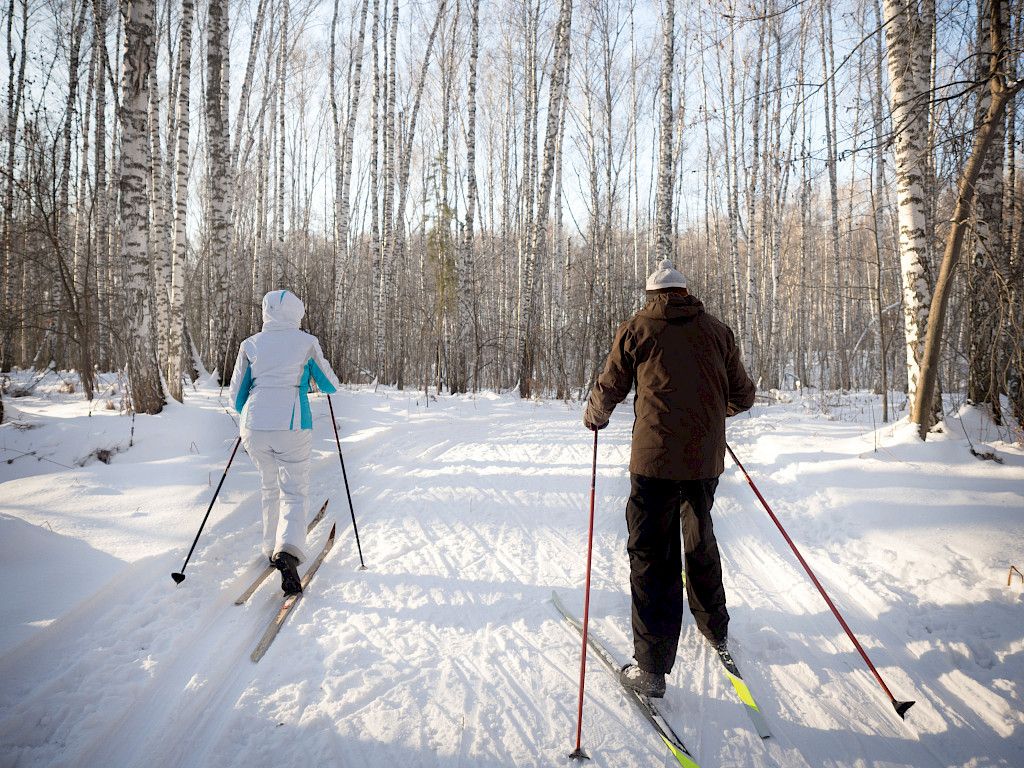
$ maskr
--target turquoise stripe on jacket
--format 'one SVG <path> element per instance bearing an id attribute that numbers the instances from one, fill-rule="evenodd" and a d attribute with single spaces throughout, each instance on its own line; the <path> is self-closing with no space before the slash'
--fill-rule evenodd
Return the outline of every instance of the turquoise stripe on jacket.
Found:
<path id="1" fill-rule="evenodd" d="M 317 364 L 311 358 L 304 368 L 300 383 L 299 395 L 300 405 L 300 429 L 312 429 L 312 417 L 308 397 L 310 386 L 310 378 L 314 381 L 320 391 L 329 394 L 336 392 L 336 389 Z"/>
<path id="2" fill-rule="evenodd" d="M 246 402 L 249 396 L 253 381 L 251 366 L 246 359 L 246 368 L 237 394 L 235 400 L 234 405 L 236 412 L 241 413 Z"/>

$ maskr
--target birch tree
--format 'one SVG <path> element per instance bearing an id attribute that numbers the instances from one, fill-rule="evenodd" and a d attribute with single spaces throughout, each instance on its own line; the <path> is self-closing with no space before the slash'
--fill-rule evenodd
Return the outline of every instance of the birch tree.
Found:
<path id="1" fill-rule="evenodd" d="M 520 341 L 519 358 L 519 389 L 521 397 L 527 398 L 531 396 L 534 367 L 533 333 L 536 268 L 540 254 L 545 251 L 547 243 L 547 225 L 550 205 L 558 128 L 565 97 L 565 60 L 568 54 L 572 15 L 572 0 L 562 0 L 555 32 L 555 43 L 550 80 L 543 162 L 539 182 L 537 213 L 530 235 L 530 245 L 525 264 L 525 274 L 523 294 L 521 301 L 521 314 L 524 319 L 525 329 Z"/>
<path id="2" fill-rule="evenodd" d="M 1002 211 L 1004 171 L 1004 125 L 1001 119 L 992 126 L 992 147 L 981 164 L 974 187 L 975 198 L 971 223 L 973 239 L 969 269 L 968 318 L 970 341 L 967 395 L 975 404 L 986 404 L 996 419 L 1000 420 L 1000 384 L 998 372 L 1002 350 L 998 336 L 1001 285 L 1009 276 L 1003 264 L 1004 245 L 1002 239 L 1003 220 Z M 993 68 L 991 0 L 981 0 L 979 4 L 977 69 L 979 82 L 985 82 Z M 992 89 L 985 87 L 979 93 L 976 107 L 975 130 L 979 131 L 984 126 L 992 100 Z M 1002 3 L 1001 25 L 1005 31 L 1008 25 L 1008 15 Z"/>
<path id="3" fill-rule="evenodd" d="M 93 0 L 94 42 L 97 52 L 96 62 L 97 92 L 94 101 L 94 183 L 93 224 L 96 273 L 94 280 L 96 291 L 96 301 L 97 343 L 96 358 L 99 365 L 104 366 L 109 363 L 110 353 L 108 341 L 110 334 L 110 255 L 111 251 L 110 224 L 110 181 L 106 170 L 107 153 L 106 86 L 109 63 L 106 44 L 108 27 L 108 13 L 107 0 Z"/>
<path id="4" fill-rule="evenodd" d="M 658 178 L 655 221 L 656 233 L 656 255 L 659 260 L 673 258 L 673 228 L 672 223 L 673 201 L 673 128 L 674 124 L 673 85 L 675 61 L 675 9 L 674 0 L 664 0 L 662 19 L 662 62 L 661 67 Z"/>
<path id="5" fill-rule="evenodd" d="M 205 227 L 207 238 L 204 253 L 212 279 L 208 330 L 212 365 L 220 371 L 222 381 L 227 379 L 230 373 L 227 368 L 230 363 L 228 357 L 231 341 L 228 337 L 229 329 L 223 318 L 228 317 L 227 292 L 229 253 L 229 225 L 230 219 L 227 196 L 230 182 L 228 156 L 230 150 L 227 117 L 228 17 L 228 0 L 210 0 L 207 30 L 205 115 L 206 119 L 207 179 L 205 204 L 208 220 Z M 284 3 L 286 19 L 288 3 Z"/>
<path id="6" fill-rule="evenodd" d="M 182 0 L 181 24 L 177 71 L 178 75 L 176 113 L 174 212 L 171 274 L 169 302 L 169 325 L 167 331 L 167 358 L 164 364 L 165 378 L 170 395 L 180 401 L 183 396 L 182 390 L 184 323 L 184 284 L 188 246 L 187 237 L 187 216 L 189 164 L 191 55 L 194 0 Z"/>
<path id="7" fill-rule="evenodd" d="M 475 319 L 473 303 L 474 291 L 473 271 L 474 265 L 474 229 L 478 191 L 477 186 L 476 163 L 477 71 L 479 47 L 479 22 L 480 0 L 471 0 L 470 42 L 466 142 L 467 199 L 462 237 L 457 258 L 457 271 L 458 293 L 456 308 L 457 348 L 456 366 L 452 386 L 452 392 L 467 391 L 469 382 L 467 355 Z"/>
<path id="8" fill-rule="evenodd" d="M 920 386 L 916 393 L 910 418 L 912 422 L 919 425 L 919 435 L 923 441 L 935 422 L 935 412 L 932 406 L 937 390 L 940 346 L 944 331 L 944 322 L 950 296 L 953 273 L 958 263 L 976 191 L 976 186 L 987 156 L 1000 129 L 1006 105 L 1022 85 L 1022 81 L 1009 81 L 1006 74 L 1007 61 L 1004 41 L 1007 30 L 1007 17 L 1003 10 L 1003 0 L 988 0 L 989 67 L 987 86 L 989 91 L 987 111 L 973 139 L 971 153 L 958 179 L 956 201 L 947 236 L 935 292 L 932 298 L 927 334 L 922 352 L 920 375 Z"/>
<path id="9" fill-rule="evenodd" d="M 121 253 L 126 273 L 125 296 L 126 323 L 122 329 L 133 410 L 140 413 L 158 413 L 163 409 L 164 399 L 154 347 L 149 303 L 150 265 L 148 237 L 149 229 L 148 213 L 149 205 L 148 184 L 150 168 L 148 120 L 148 96 L 150 52 L 154 42 L 154 0 L 121 0 L 121 11 L 124 21 L 124 48 L 119 116 L 121 143 L 120 201 Z"/>
<path id="10" fill-rule="evenodd" d="M 932 295 L 927 260 L 929 234 L 925 182 L 928 165 L 930 84 L 932 58 L 931 43 L 935 18 L 935 0 L 884 0 L 885 25 L 894 151 L 894 163 L 903 303 L 908 399 L 915 401 L 920 382 L 922 347 L 927 326 Z"/>
<path id="11" fill-rule="evenodd" d="M 8 82 L 6 106 L 6 147 L 7 173 L 3 175 L 2 206 L 2 234 L 3 302 L 6 309 L 0 330 L 0 370 L 9 371 L 13 364 L 14 319 L 13 315 L 16 275 L 16 268 L 13 251 L 15 163 L 19 119 L 24 92 L 28 37 L 28 0 L 21 0 L 21 40 L 20 51 L 14 43 L 13 32 L 16 15 L 16 0 L 10 0 L 8 5 L 6 31 Z"/>
<path id="12" fill-rule="evenodd" d="M 339 2 L 335 0 L 332 27 L 330 74 L 330 95 L 335 137 L 335 246 L 337 250 L 333 324 L 336 333 L 341 324 L 344 309 L 345 287 L 344 271 L 350 267 L 350 206 L 351 182 L 357 118 L 361 95 L 364 42 L 369 0 L 362 0 L 358 32 L 355 47 L 350 53 L 350 69 L 352 73 L 348 86 L 350 97 L 347 105 L 345 123 L 342 131 L 334 82 L 335 76 L 335 32 Z"/>

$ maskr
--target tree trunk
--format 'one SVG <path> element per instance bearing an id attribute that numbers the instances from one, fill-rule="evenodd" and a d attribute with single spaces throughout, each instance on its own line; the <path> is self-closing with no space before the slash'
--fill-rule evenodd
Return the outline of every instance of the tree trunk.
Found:
<path id="1" fill-rule="evenodd" d="M 416 134 L 419 113 L 433 46 L 447 9 L 447 0 L 441 0 L 426 46 L 423 61 L 416 86 L 409 121 L 402 134 L 400 145 L 396 135 L 395 140 L 394 165 L 391 183 L 397 196 L 391 227 L 391 246 L 384 270 L 384 286 L 386 299 L 389 304 L 396 298 L 395 271 L 404 257 L 405 237 L 405 213 L 407 204 L 412 152 Z M 402 354 L 400 350 L 392 372 L 392 378 L 401 387 L 400 379 L 402 374 Z M 401 346 L 405 340 L 400 328 L 397 334 Z M 399 323 L 403 319 L 401 314 L 405 309 L 399 308 Z M 388 97 L 393 103 L 394 97 L 393 91 Z"/>
<path id="2" fill-rule="evenodd" d="M 931 31 L 935 21 L 935 0 L 923 0 L 920 10 L 899 0 L 885 0 L 884 4 L 895 166 L 901 273 L 903 292 L 908 400 L 916 401 L 921 375 L 922 346 L 927 326 L 932 295 L 928 272 L 927 254 L 929 237 L 925 184 L 928 167 L 929 95 L 931 64 Z"/>
<path id="3" fill-rule="evenodd" d="M 832 365 L 839 370 L 833 374 L 833 385 L 841 389 L 848 389 L 850 385 L 849 364 L 844 319 L 845 291 L 843 285 L 843 274 L 840 253 L 839 210 L 837 170 L 837 114 L 834 71 L 834 57 L 831 8 L 830 0 L 822 0 L 820 11 L 820 23 L 824 94 L 826 159 L 829 181 L 830 221 L 830 262 L 833 287 L 831 322 L 832 348 L 835 353 Z"/>
<path id="4" fill-rule="evenodd" d="M 160 137 L 160 119 L 159 86 L 157 74 L 159 35 L 151 49 L 150 74 L 149 116 L 151 169 L 150 181 L 151 213 L 150 246 L 151 260 L 153 264 L 153 289 L 151 294 L 153 299 L 155 341 L 157 357 L 162 369 L 167 356 L 167 339 L 169 323 L 169 300 L 172 276 L 171 247 L 167 225 L 169 219 L 167 208 L 170 202 L 165 196 L 163 178 L 165 170 Z"/>
<path id="5" fill-rule="evenodd" d="M 3 174 L 2 213 L 3 305 L 6 309 L 0 324 L 0 371 L 9 371 L 14 363 L 14 288 L 16 281 L 16 268 L 13 251 L 15 164 L 19 118 L 24 91 L 28 25 L 28 0 L 21 0 L 22 18 L 20 57 L 14 44 L 13 35 L 15 12 L 15 0 L 9 1 L 6 30 L 8 77 L 6 138 L 7 142 L 7 173 Z"/>
<path id="6" fill-rule="evenodd" d="M 475 283 L 473 279 L 474 253 L 474 228 L 477 198 L 476 153 L 476 109 L 477 69 L 479 45 L 479 10 L 480 0 L 471 0 L 471 31 L 467 109 L 468 115 L 466 136 L 467 158 L 467 200 L 463 234 L 457 258 L 458 293 L 456 311 L 456 342 L 457 353 L 455 373 L 451 391 L 467 391 L 469 387 L 469 374 L 467 360 L 467 352 L 470 342 L 472 327 L 475 323 L 473 304 Z"/>
<path id="7" fill-rule="evenodd" d="M 354 64 L 346 122 L 343 133 L 340 129 L 340 122 L 337 111 L 335 91 L 332 84 L 331 97 L 335 123 L 336 178 L 335 239 L 338 261 L 336 265 L 336 279 L 332 336 L 336 337 L 340 332 L 345 306 L 345 287 L 347 279 L 346 271 L 351 268 L 350 204 L 350 194 L 356 122 L 361 92 L 361 81 L 366 19 L 370 0 L 363 0 L 360 14 L 359 31 L 355 50 L 350 54 Z M 334 38 L 332 33 L 332 60 L 334 48 Z M 333 80 L 334 65 L 332 61 L 331 68 Z"/>
<path id="8" fill-rule="evenodd" d="M 974 236 L 969 271 L 968 307 L 969 361 L 967 396 L 974 403 L 988 405 L 997 422 L 1001 422 L 999 360 L 1002 351 L 997 332 L 1000 304 L 1001 284 L 1009 277 L 1003 268 L 1002 218 L 1005 131 L 1002 120 L 993 125 L 992 146 L 980 168 L 974 188 L 975 199 L 971 227 Z M 978 67 L 979 81 L 984 80 L 992 70 L 991 17 L 987 7 L 992 0 L 979 1 Z M 992 91 L 987 88 L 979 94 L 976 109 L 975 129 L 979 131 L 987 118 L 992 99 Z M 1007 23 L 1003 5 L 1004 27 Z"/>
<path id="9" fill-rule="evenodd" d="M 206 208 L 209 218 L 206 225 L 205 255 L 211 274 L 211 291 L 209 311 L 210 367 L 219 371 L 222 381 L 226 381 L 230 373 L 227 369 L 228 331 L 225 319 L 229 313 L 227 287 L 230 256 L 229 252 L 228 165 L 227 95 L 224 91 L 228 52 L 227 19 L 228 9 L 227 0 L 210 0 L 207 33 L 207 54 L 205 107 L 207 142 L 207 193 Z"/>
<path id="10" fill-rule="evenodd" d="M 97 91 L 94 103 L 94 176 L 94 230 L 96 310 L 97 348 L 96 361 L 104 370 L 109 363 L 109 339 L 110 252 L 109 201 L 106 165 L 107 142 L 106 131 L 106 89 L 108 61 L 106 45 L 107 25 L 107 0 L 93 0 L 94 32 L 94 46 L 98 46 L 97 61 Z"/>
<path id="11" fill-rule="evenodd" d="M 149 306 L 150 262 L 147 238 L 149 230 L 148 214 L 149 200 L 147 185 L 150 171 L 149 140 L 147 120 L 150 53 L 153 44 L 154 0 L 122 0 L 121 11 L 124 18 L 125 34 L 120 106 L 121 156 L 120 191 L 121 254 L 126 270 L 125 299 L 125 321 L 122 331 L 134 412 L 155 414 L 162 410 L 164 401 L 153 343 L 153 335 Z"/>
<path id="12" fill-rule="evenodd" d="M 165 363 L 165 380 L 171 396 L 180 401 L 183 397 L 182 384 L 184 357 L 184 283 L 187 253 L 187 201 L 188 195 L 190 122 L 189 117 L 192 32 L 194 9 L 193 0 L 182 0 L 181 34 L 179 48 L 176 118 L 176 145 L 174 233 L 169 304 L 168 351 Z"/>
<path id="13" fill-rule="evenodd" d="M 572 0 L 562 0 L 555 35 L 554 57 L 550 82 L 543 164 L 541 172 L 537 211 L 525 265 L 524 294 L 522 303 L 525 328 L 520 347 L 519 383 L 520 397 L 527 398 L 531 396 L 534 364 L 533 333 L 533 304 L 536 268 L 539 256 L 546 251 L 547 228 L 554 168 L 554 158 L 559 122 L 567 88 L 565 81 L 565 59 L 568 54 L 572 13 Z"/>
<path id="14" fill-rule="evenodd" d="M 935 412 L 932 406 L 938 386 L 938 369 L 940 349 L 953 274 L 959 259 L 964 237 L 967 229 L 978 178 L 982 171 L 987 154 L 1000 129 L 1004 110 L 1008 102 L 1022 85 L 1019 81 L 1008 87 L 1003 69 L 1006 63 L 1003 43 L 1006 24 L 1002 0 L 990 0 L 990 48 L 991 54 L 988 84 L 990 99 L 987 113 L 975 135 L 970 156 L 960 176 L 957 186 L 957 198 L 947 237 L 934 295 L 931 302 L 929 322 L 921 360 L 920 386 L 914 399 L 911 421 L 919 425 L 919 435 L 923 441 L 935 422 Z"/>
<path id="15" fill-rule="evenodd" d="M 88 187 L 89 175 L 86 167 L 81 167 L 79 172 L 73 248 L 74 262 L 72 283 L 75 287 L 75 296 L 73 309 L 78 339 L 78 356 L 77 361 L 83 392 L 90 401 L 94 398 L 93 341 L 92 294 L 93 290 L 91 278 L 94 251 L 89 245 Z M 88 158 L 91 138 L 91 103 L 95 96 L 97 77 L 98 45 L 93 44 L 91 51 L 88 72 L 85 102 L 83 111 L 81 157 Z M 105 83 L 104 72 L 99 72 L 98 81 L 102 87 Z"/>
<path id="16" fill-rule="evenodd" d="M 385 80 L 386 93 L 382 149 L 383 200 L 381 218 L 381 258 L 380 281 L 374 307 L 375 313 L 375 338 L 376 360 L 375 370 L 378 379 L 387 380 L 389 374 L 385 342 L 390 297 L 392 293 L 395 248 L 393 231 L 396 225 L 396 218 L 394 214 L 395 172 L 397 160 L 396 102 L 397 38 L 399 15 L 398 0 L 392 0 L 392 11 L 388 42 L 388 54 L 385 60 L 387 70 Z"/>
<path id="17" fill-rule="evenodd" d="M 673 158 L 672 153 L 674 120 L 673 97 L 675 22 L 674 0 L 664 0 L 662 23 L 662 60 L 661 65 L 658 176 L 655 219 L 657 260 L 671 259 L 673 255 L 673 229 L 672 225 L 673 203 Z"/>

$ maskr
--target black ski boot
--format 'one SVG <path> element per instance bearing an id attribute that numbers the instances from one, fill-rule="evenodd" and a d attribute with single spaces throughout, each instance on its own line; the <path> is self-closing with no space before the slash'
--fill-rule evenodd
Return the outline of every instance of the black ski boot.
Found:
<path id="1" fill-rule="evenodd" d="M 663 698 L 666 690 L 665 674 L 651 673 L 643 670 L 636 664 L 627 664 L 619 673 L 620 682 L 640 695 L 652 698 Z"/>
<path id="2" fill-rule="evenodd" d="M 299 563 L 299 559 L 290 553 L 281 551 L 272 560 L 273 565 L 281 572 L 282 580 L 282 589 L 285 595 L 301 594 L 303 590 L 297 568 Z"/>
<path id="3" fill-rule="evenodd" d="M 739 672 L 728 648 L 728 642 L 725 637 L 720 640 L 716 641 L 711 641 L 712 646 L 719 657 L 722 663 L 729 672 L 739 677 Z"/>

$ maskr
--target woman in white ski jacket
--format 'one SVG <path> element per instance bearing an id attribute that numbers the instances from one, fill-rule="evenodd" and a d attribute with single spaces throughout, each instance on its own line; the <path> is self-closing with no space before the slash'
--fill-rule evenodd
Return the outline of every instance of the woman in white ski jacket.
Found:
<path id="1" fill-rule="evenodd" d="M 323 393 L 334 393 L 340 383 L 324 356 L 317 338 L 299 329 L 305 310 L 303 302 L 287 289 L 267 293 L 262 302 L 263 330 L 241 342 L 230 385 L 230 398 L 240 415 L 240 433 L 244 447 L 260 472 L 264 551 L 282 575 L 282 588 L 286 594 L 302 592 L 296 566 L 305 559 L 305 549 L 309 463 L 312 441 L 312 418 L 308 400 L 311 379 Z"/>

